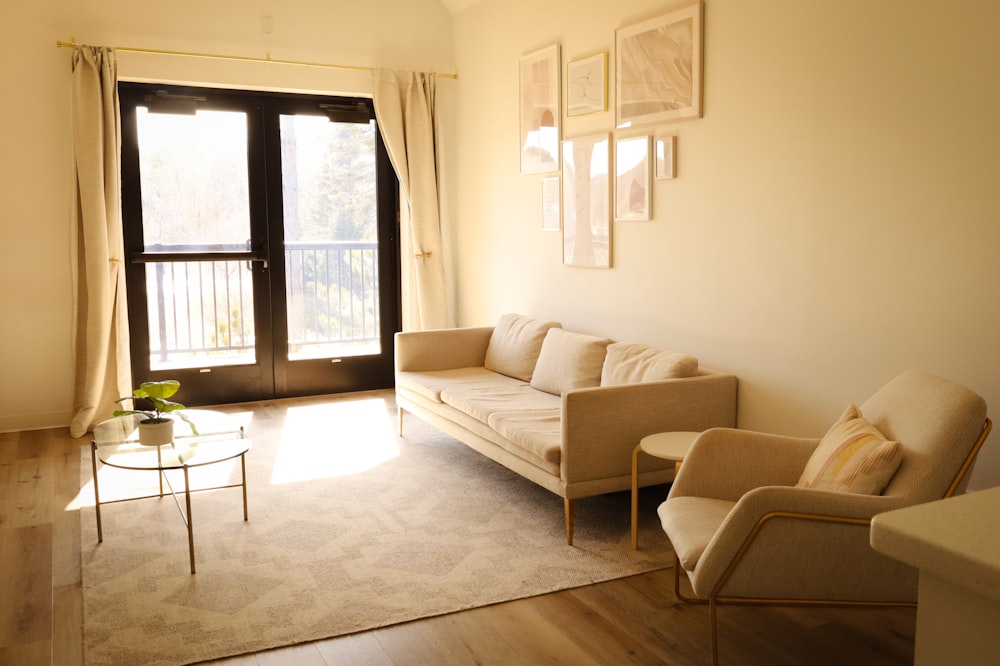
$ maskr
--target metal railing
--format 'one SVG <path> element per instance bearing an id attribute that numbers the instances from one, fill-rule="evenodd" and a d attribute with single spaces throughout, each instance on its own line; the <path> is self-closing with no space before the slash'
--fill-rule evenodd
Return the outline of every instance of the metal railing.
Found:
<path id="1" fill-rule="evenodd" d="M 147 264 L 147 295 L 149 311 L 150 353 L 152 367 L 182 367 L 188 361 L 191 365 L 252 362 L 255 341 L 252 278 L 247 261 L 204 261 L 156 262 Z M 285 247 L 285 274 L 289 357 L 294 358 L 337 356 L 346 348 L 377 350 L 379 341 L 378 264 L 378 246 L 376 242 L 343 241 L 339 242 L 288 242 Z M 147 250 L 161 252 L 194 252 L 205 250 L 204 246 L 172 245 Z M 240 246 L 215 247 L 211 250 L 246 250 Z"/>

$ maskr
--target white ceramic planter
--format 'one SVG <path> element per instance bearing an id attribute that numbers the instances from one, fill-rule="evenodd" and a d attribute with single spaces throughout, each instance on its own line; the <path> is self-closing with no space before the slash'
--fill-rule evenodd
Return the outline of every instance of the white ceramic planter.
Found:
<path id="1" fill-rule="evenodd" d="M 173 441 L 174 432 L 173 428 L 174 424 L 173 420 L 162 416 L 160 421 L 148 420 L 139 423 L 139 440 L 141 445 L 148 446 L 158 446 L 168 444 Z"/>

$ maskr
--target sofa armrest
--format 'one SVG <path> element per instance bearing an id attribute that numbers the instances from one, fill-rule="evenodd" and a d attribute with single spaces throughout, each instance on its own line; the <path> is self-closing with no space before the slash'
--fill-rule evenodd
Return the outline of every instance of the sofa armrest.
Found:
<path id="1" fill-rule="evenodd" d="M 700 431 L 715 427 L 734 427 L 736 417 L 738 380 L 734 374 L 712 373 L 693 377 L 624 385 L 576 389 L 562 395 L 562 430 L 561 477 L 564 482 L 570 483 L 631 475 L 631 452 L 642 438 L 651 434 L 668 431 Z"/>
<path id="2" fill-rule="evenodd" d="M 461 328 L 405 332 L 396 332 L 395 337 L 395 371 L 400 372 L 422 372 L 483 366 L 492 333 L 494 327 L 469 327 Z"/>
<path id="3" fill-rule="evenodd" d="M 820 440 L 784 436 L 727 428 L 718 428 L 704 432 L 696 439 L 684 461 L 670 490 L 670 497 L 693 496 L 725 500 L 735 502 L 752 489 L 764 486 L 787 486 L 794 485 Z"/>

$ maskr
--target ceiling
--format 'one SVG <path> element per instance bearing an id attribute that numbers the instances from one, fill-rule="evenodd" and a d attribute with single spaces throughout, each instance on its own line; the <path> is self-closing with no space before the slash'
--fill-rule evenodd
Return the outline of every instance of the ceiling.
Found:
<path id="1" fill-rule="evenodd" d="M 440 0 L 442 5 L 452 14 L 455 14 L 479 2 L 481 0 Z"/>

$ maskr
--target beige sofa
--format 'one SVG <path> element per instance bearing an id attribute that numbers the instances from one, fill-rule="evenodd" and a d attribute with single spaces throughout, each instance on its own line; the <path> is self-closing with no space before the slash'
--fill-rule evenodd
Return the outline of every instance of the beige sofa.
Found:
<path id="1" fill-rule="evenodd" d="M 564 498 L 568 542 L 572 545 L 575 499 L 630 489 L 632 450 L 643 436 L 662 431 L 699 431 L 714 427 L 735 427 L 738 383 L 734 375 L 700 367 L 695 357 L 563 330 L 559 324 L 514 314 L 502 316 L 496 326 L 397 333 L 395 340 L 396 392 L 401 436 L 404 412 L 410 412 L 499 463 Z M 639 482 L 643 487 L 673 480 L 674 463 L 642 456 Z"/>

